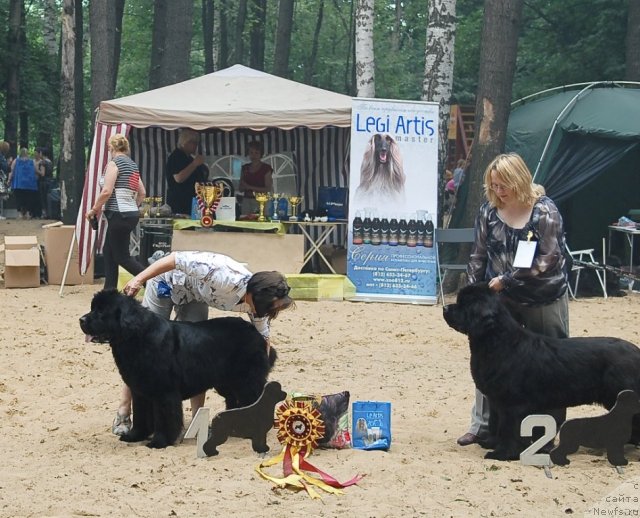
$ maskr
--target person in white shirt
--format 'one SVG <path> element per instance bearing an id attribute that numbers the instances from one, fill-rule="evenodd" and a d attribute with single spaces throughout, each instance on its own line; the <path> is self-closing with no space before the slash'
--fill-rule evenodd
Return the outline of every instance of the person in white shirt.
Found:
<path id="1" fill-rule="evenodd" d="M 142 305 L 157 314 L 170 318 L 171 312 L 175 310 L 177 320 L 196 322 L 208 319 L 208 308 L 247 313 L 252 323 L 265 339 L 265 348 L 269 351 L 269 338 L 270 322 L 279 312 L 292 306 L 294 301 L 288 295 L 290 289 L 283 274 L 273 271 L 264 271 L 253 274 L 244 265 L 225 255 L 211 252 L 182 251 L 172 253 L 156 261 L 130 280 L 123 289 L 125 294 L 134 297 L 146 283 Z M 131 426 L 131 393 L 127 386 L 123 385 L 121 400 L 112 428 L 113 434 L 120 435 L 127 433 Z M 206 392 L 191 398 L 192 416 L 204 404 Z"/>

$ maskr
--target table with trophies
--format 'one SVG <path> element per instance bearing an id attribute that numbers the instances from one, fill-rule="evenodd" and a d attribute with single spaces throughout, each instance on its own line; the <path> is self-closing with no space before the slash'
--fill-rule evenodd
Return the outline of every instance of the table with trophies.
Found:
<path id="1" fill-rule="evenodd" d="M 302 268 L 316 255 L 322 260 L 333 274 L 337 273 L 331 263 L 324 254 L 321 247 L 338 228 L 347 224 L 347 220 L 337 220 L 329 221 L 327 217 L 308 219 L 298 216 L 298 207 L 303 202 L 303 197 L 297 196 L 290 196 L 286 198 L 291 206 L 291 215 L 287 218 L 282 214 L 276 214 L 280 195 L 273 193 L 270 197 L 273 201 L 274 213 L 286 227 L 297 227 L 305 239 L 307 246 L 303 258 Z M 266 198 L 265 203 L 269 199 L 269 195 L 265 195 Z M 318 229 L 317 233 L 311 229 Z M 260 202 L 256 195 L 256 200 Z M 315 238 L 314 233 L 318 235 Z"/>
<path id="2" fill-rule="evenodd" d="M 214 219 L 214 215 L 219 216 L 218 206 L 222 199 L 222 186 L 209 183 L 196 185 L 196 196 L 201 216 L 198 228 L 185 230 L 185 220 L 174 221 L 172 250 L 203 250 L 221 252 L 247 264 L 251 271 L 275 270 L 285 273 L 298 273 L 302 267 L 304 251 L 304 239 L 302 235 L 288 234 L 276 215 L 267 213 L 267 202 L 273 199 L 275 207 L 283 196 L 269 193 L 256 193 L 256 200 L 259 206 L 257 215 L 250 219 L 242 219 L 238 221 Z"/>

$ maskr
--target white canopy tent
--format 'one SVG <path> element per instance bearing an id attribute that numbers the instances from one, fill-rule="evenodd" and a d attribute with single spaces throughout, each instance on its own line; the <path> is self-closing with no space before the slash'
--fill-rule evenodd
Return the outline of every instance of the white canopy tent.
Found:
<path id="1" fill-rule="evenodd" d="M 218 72 L 147 92 L 107 101 L 100 104 L 92 149 L 85 179 L 84 190 L 76 227 L 77 238 L 80 245 L 80 268 L 83 273 L 89 264 L 96 236 L 82 216 L 94 202 L 100 190 L 98 182 L 107 161 L 107 142 L 112 133 L 127 132 L 131 145 L 131 155 L 138 165 L 149 196 L 165 197 L 164 167 L 167 157 L 177 144 L 178 129 L 187 127 L 201 131 L 201 152 L 206 156 L 246 155 L 249 141 L 260 139 L 267 154 L 286 153 L 292 156 L 298 180 L 298 193 L 304 197 L 303 208 L 313 208 L 319 186 L 348 186 L 349 141 L 351 120 L 351 97 L 294 82 L 239 65 L 235 65 Z"/>

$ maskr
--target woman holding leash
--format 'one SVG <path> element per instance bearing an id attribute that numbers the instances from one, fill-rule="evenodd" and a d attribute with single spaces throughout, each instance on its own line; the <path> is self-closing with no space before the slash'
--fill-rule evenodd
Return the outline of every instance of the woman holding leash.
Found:
<path id="1" fill-rule="evenodd" d="M 487 167 L 484 177 L 484 189 L 487 200 L 480 208 L 475 224 L 475 240 L 467 269 L 468 282 L 488 281 L 490 288 L 499 293 L 517 321 L 530 330 L 550 337 L 565 338 L 569 335 L 568 299 L 567 293 L 568 281 L 565 257 L 565 243 L 562 217 L 553 201 L 544 195 L 544 188 L 533 183 L 531 174 L 521 157 L 514 153 L 498 155 Z M 456 441 L 461 446 L 477 443 L 488 437 L 489 406 L 486 398 L 477 389 L 470 430 Z M 562 409 L 554 417 L 564 422 L 566 412 Z"/>
<path id="2" fill-rule="evenodd" d="M 211 252 L 184 251 L 172 253 L 154 262 L 128 282 L 122 291 L 129 296 L 135 296 L 146 282 L 142 305 L 159 315 L 169 318 L 173 309 L 177 320 L 193 322 L 207 320 L 209 307 L 221 310 L 247 313 L 251 321 L 264 338 L 268 354 L 270 321 L 276 318 L 279 312 L 292 306 L 294 301 L 288 295 L 290 289 L 283 274 L 275 271 L 264 271 L 253 274 L 242 264 L 225 255 Z M 112 430 L 115 435 L 127 434 L 131 426 L 131 393 L 128 387 L 123 385 L 121 400 Z M 204 404 L 206 393 L 191 397 L 192 416 Z"/>

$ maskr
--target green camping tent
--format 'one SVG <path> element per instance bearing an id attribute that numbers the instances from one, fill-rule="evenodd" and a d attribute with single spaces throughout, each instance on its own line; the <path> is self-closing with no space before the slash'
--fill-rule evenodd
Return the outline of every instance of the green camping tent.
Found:
<path id="1" fill-rule="evenodd" d="M 544 186 L 548 195 L 558 204 L 564 219 L 569 245 L 573 248 L 601 248 L 601 240 L 608 235 L 607 226 L 633 209 L 640 209 L 640 83 L 618 82 L 598 82 L 558 88 L 533 95 L 513 103 L 507 133 L 506 151 L 520 153 L 534 175 L 534 181 Z"/>

